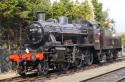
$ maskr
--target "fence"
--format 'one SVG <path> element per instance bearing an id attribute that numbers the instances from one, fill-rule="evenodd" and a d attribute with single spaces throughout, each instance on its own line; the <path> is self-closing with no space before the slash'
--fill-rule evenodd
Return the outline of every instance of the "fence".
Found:
<path id="1" fill-rule="evenodd" d="M 13 62 L 13 63 L 8 60 L 8 56 L 14 52 L 16 51 L 16 53 L 21 53 L 23 51 L 21 50 L 10 50 L 4 49 L 0 49 L 0 73 L 6 72 L 11 70 L 15 70 L 17 67 L 16 63 Z"/>
<path id="2" fill-rule="evenodd" d="M 5 49 L 0 49 L 0 73 L 5 72 L 11 70 L 12 67 L 12 63 L 8 61 L 6 60 L 8 59 L 6 59 L 9 54 L 9 51 Z"/>
<path id="3" fill-rule="evenodd" d="M 17 52 L 15 53 L 21 54 L 19 53 L 24 53 L 24 50 L 10 50 L 4 49 L 0 49 L 0 73 L 6 72 L 12 70 L 16 70 L 17 66 L 17 63 L 13 62 L 13 63 L 9 61 L 7 57 L 11 54 Z"/>

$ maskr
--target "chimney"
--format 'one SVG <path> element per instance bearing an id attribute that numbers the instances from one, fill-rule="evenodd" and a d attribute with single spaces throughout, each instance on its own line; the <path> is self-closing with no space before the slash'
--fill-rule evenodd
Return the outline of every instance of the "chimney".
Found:
<path id="1" fill-rule="evenodd" d="M 37 12 L 36 15 L 38 21 L 45 21 L 45 12 Z"/>

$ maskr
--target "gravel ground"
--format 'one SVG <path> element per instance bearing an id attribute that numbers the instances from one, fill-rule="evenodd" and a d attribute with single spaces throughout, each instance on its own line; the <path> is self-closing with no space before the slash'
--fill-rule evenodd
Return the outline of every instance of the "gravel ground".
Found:
<path id="1" fill-rule="evenodd" d="M 8 72 L 0 74 L 0 80 L 5 79 L 17 77 L 19 76 L 16 72 L 12 71 L 11 71 L 9 72 Z"/>

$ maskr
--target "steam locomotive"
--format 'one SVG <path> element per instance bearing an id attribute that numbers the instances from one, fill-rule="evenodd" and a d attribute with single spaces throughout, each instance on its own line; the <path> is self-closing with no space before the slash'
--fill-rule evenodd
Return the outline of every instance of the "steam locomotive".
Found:
<path id="1" fill-rule="evenodd" d="M 102 63 L 111 60 L 116 60 L 118 56 L 118 52 L 122 51 L 121 45 L 121 41 L 119 37 L 114 36 L 113 37 L 111 32 L 110 31 L 103 28 L 102 29 L 100 25 L 98 22 L 85 20 L 75 20 L 71 23 L 68 23 L 68 21 L 67 17 L 62 16 L 57 19 L 53 19 L 51 18 L 47 20 L 45 20 L 45 13 L 41 12 L 37 12 L 37 21 L 33 21 L 26 29 L 27 39 L 26 43 L 28 48 L 29 48 L 35 51 L 30 51 L 26 53 L 18 54 L 14 54 L 9 56 L 10 61 L 18 62 L 19 63 L 18 72 L 21 76 L 24 76 L 27 72 L 31 71 L 36 70 L 39 75 L 43 74 L 47 74 L 49 70 L 55 69 L 58 70 L 65 71 L 69 69 L 71 67 L 81 68 L 85 65 L 90 65 L 94 62 Z"/>

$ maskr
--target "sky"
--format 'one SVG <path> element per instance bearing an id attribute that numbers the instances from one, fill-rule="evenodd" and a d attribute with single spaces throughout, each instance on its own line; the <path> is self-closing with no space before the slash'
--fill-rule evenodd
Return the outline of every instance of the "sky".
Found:
<path id="1" fill-rule="evenodd" d="M 125 1 L 123 0 L 99 0 L 99 2 L 103 3 L 103 10 L 108 10 L 109 16 L 110 18 L 115 20 L 115 26 L 116 32 L 125 32 L 125 2 L 124 4 Z M 54 1 L 56 0 L 51 0 Z M 83 0 L 79 0 L 81 1 Z"/>
<path id="2" fill-rule="evenodd" d="M 125 32 L 125 2 L 124 4 L 125 1 L 123 0 L 98 0 L 103 3 L 103 9 L 106 10 L 108 9 L 109 15 L 109 17 L 114 19 L 116 23 L 115 24 L 115 28 L 117 32 Z"/>

